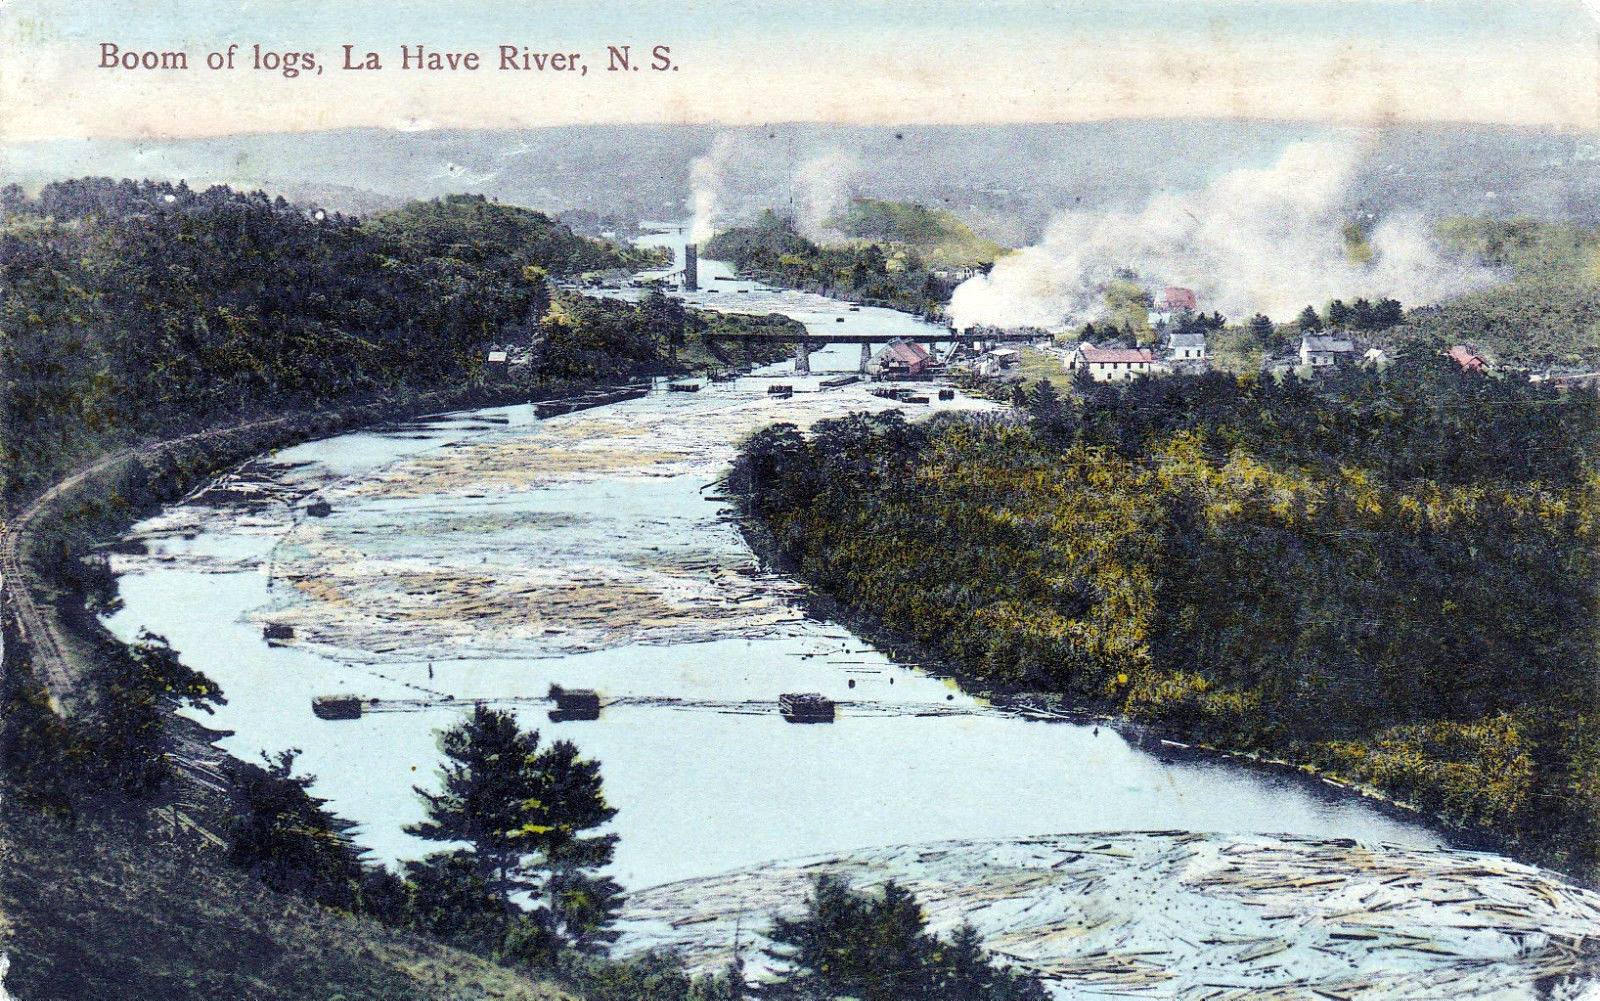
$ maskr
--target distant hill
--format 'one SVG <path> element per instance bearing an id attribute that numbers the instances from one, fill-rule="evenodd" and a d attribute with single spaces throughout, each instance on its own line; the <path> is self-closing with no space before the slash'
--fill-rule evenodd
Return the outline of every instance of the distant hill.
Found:
<path id="1" fill-rule="evenodd" d="M 1600 229 L 1564 223 L 1540 222 L 1525 218 L 1508 220 L 1455 218 L 1442 221 L 1438 230 L 1445 242 L 1493 267 L 1503 269 L 1510 280 L 1440 305 L 1414 310 L 1395 337 L 1469 344 L 1488 353 L 1496 364 L 1515 367 L 1593 369 L 1600 364 Z"/>
<path id="2" fill-rule="evenodd" d="M 851 238 L 914 250 L 930 263 L 944 265 L 972 265 L 991 262 L 1005 250 L 1000 244 L 980 236 L 958 216 L 945 209 L 930 209 L 918 204 L 866 198 L 853 199 L 845 211 L 829 222 L 831 226 Z"/>
<path id="3" fill-rule="evenodd" d="M 0 179 L 33 188 L 48 180 L 91 174 L 188 181 L 191 186 L 225 183 L 351 211 L 368 211 L 408 199 L 469 191 L 555 213 L 578 210 L 645 218 L 687 216 L 695 163 L 717 178 L 733 221 L 770 207 L 782 210 L 797 199 L 796 176 L 819 159 L 848 166 L 848 196 L 912 202 L 957 212 L 979 233 L 1015 247 L 1035 240 L 1051 216 L 1062 208 L 1143 203 L 1153 191 L 1195 188 L 1228 167 L 1268 163 L 1290 142 L 1330 133 L 1317 125 L 1273 122 L 1139 120 L 1045 125 L 852 127 L 809 124 L 733 128 L 699 125 L 595 125 L 522 130 L 446 130 L 419 132 L 365 129 L 176 140 L 67 140 L 0 144 Z M 1600 147 L 1593 136 L 1468 125 L 1398 126 L 1353 140 L 1370 148 L 1361 176 L 1351 192 L 1351 211 L 1411 208 L 1436 219 L 1461 214 L 1600 222 Z"/>

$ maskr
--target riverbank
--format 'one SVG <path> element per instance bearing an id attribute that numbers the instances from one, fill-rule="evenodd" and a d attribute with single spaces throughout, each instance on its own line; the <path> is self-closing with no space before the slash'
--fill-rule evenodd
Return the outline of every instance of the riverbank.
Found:
<path id="1" fill-rule="evenodd" d="M 810 440 L 776 428 L 749 442 L 733 483 L 799 578 L 862 618 L 924 643 L 968 685 L 1007 697 L 1046 690 L 1061 704 L 1134 721 L 1175 743 L 1221 749 L 1409 806 L 1444 827 L 1584 878 L 1593 878 L 1591 717 L 1581 699 L 1584 636 L 1560 628 L 1584 601 L 1588 501 L 1581 483 L 1530 508 L 1514 472 L 1495 464 L 1482 484 L 1381 483 L 1344 458 L 1326 478 L 1315 468 L 1278 472 L 1236 447 L 1221 460 L 1199 447 L 1193 430 L 1173 435 L 1181 393 L 1128 406 L 1111 390 L 1111 399 L 1063 405 L 1043 423 L 944 422 L 925 426 L 860 417 L 817 428 Z M 1258 407 L 1282 408 L 1284 419 L 1327 427 L 1339 399 L 1251 400 L 1243 386 L 1239 403 L 1212 401 L 1211 419 L 1245 443 Z M 1381 453 L 1400 458 L 1434 434 L 1459 433 L 1423 426 L 1401 432 L 1414 440 Z M 1540 455 L 1548 484 L 1560 447 Z M 1515 593 L 1491 583 L 1514 576 L 1524 583 Z M 1439 394 L 1477 392 L 1445 382 Z M 1155 398 L 1169 386 L 1134 389 Z"/>
<path id="2" fill-rule="evenodd" d="M 1112 729 L 1135 746 L 1168 760 L 1222 761 L 1294 781 L 1313 794 L 1335 798 L 1357 798 L 1371 803 L 1389 816 L 1412 823 L 1421 822 L 1438 831 L 1452 847 L 1502 853 L 1507 843 L 1493 832 L 1452 823 L 1449 817 L 1308 760 L 1232 748 L 1166 723 L 1135 719 L 1119 711 L 1115 701 L 1083 701 L 1055 692 L 1019 686 L 996 686 L 991 679 L 931 644 L 892 629 L 863 606 L 849 604 L 809 582 L 802 566 L 780 545 L 767 524 L 750 512 L 742 497 L 734 495 L 741 537 L 766 568 L 808 584 L 793 600 L 812 618 L 840 624 L 895 660 L 937 677 L 949 678 L 967 695 L 1026 716 L 1082 723 Z"/>
<path id="3" fill-rule="evenodd" d="M 138 996 L 191 997 L 172 978 L 223 990 L 241 978 L 290 993 L 340 991 L 348 998 L 475 997 L 554 998 L 566 995 L 517 973 L 367 917 L 338 914 L 258 885 L 228 861 L 228 840 L 243 808 L 231 780 L 240 766 L 212 746 L 222 734 L 166 707 L 160 743 L 173 775 L 168 789 L 147 803 L 59 787 L 86 763 L 50 759 L 50 755 L 76 756 L 83 744 L 73 731 L 93 732 L 102 676 L 128 650 L 95 615 L 115 585 L 92 572 L 76 573 L 90 554 L 156 508 L 181 498 L 239 462 L 300 442 L 446 411 L 598 395 L 599 384 L 575 383 L 539 388 L 503 382 L 389 396 L 344 407 L 244 420 L 141 444 L 89 462 L 21 508 L 5 527 L 6 572 L 1 593 L 5 620 L 6 774 L 0 780 L 0 905 L 1 947 L 14 959 L 11 986 L 29 998 L 74 997 L 65 985 L 124 984 Z M 83 940 L 98 942 L 102 961 L 74 952 Z M 281 956 L 285 965 L 265 963 L 267 955 Z"/>

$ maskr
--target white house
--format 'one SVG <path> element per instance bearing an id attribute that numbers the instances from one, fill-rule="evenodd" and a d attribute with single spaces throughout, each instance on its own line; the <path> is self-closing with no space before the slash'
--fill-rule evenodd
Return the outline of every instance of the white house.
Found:
<path id="1" fill-rule="evenodd" d="M 1354 359 L 1355 344 L 1349 339 L 1332 336 L 1302 335 L 1299 350 L 1299 361 L 1301 366 L 1312 368 L 1323 368 L 1345 363 Z"/>
<path id="2" fill-rule="evenodd" d="M 1156 360 L 1152 351 L 1144 348 L 1098 348 L 1087 342 L 1081 342 L 1067 359 L 1066 366 L 1069 371 L 1086 370 L 1095 382 L 1129 381 L 1139 375 L 1149 375 L 1155 371 Z"/>
<path id="3" fill-rule="evenodd" d="M 1173 333 L 1168 337 L 1167 360 L 1174 363 L 1189 362 L 1203 362 L 1206 358 L 1206 343 L 1204 333 Z"/>

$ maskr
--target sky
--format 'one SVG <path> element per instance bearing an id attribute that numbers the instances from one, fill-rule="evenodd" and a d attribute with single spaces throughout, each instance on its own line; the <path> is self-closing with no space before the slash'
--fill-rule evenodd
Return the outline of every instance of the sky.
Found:
<path id="1" fill-rule="evenodd" d="M 69 138 L 165 138 L 371 126 L 405 129 L 533 126 L 597 122 L 682 122 L 740 124 L 803 120 L 857 124 L 1051 122 L 1157 117 L 1279 119 L 1346 124 L 1454 120 L 1588 131 L 1600 124 L 1600 21 L 1578 0 L 815 0 L 782 3 L 775 0 L 440 0 L 432 3 L 360 0 L 114 0 L 0 0 L 0 142 Z M 500 72 L 494 56 L 502 44 L 578 54 L 589 72 Z M 400 46 L 421 44 L 430 50 L 480 53 L 485 69 L 435 73 L 399 68 Z M 124 51 L 184 51 L 188 70 L 101 69 L 102 42 Z M 312 52 L 324 70 L 294 77 L 249 66 L 256 44 L 271 51 Z M 673 69 L 607 72 L 609 45 L 630 45 L 638 62 L 656 45 L 670 46 Z M 343 44 L 380 54 L 383 71 L 340 69 Z M 207 70 L 206 55 L 239 45 L 232 69 Z"/>

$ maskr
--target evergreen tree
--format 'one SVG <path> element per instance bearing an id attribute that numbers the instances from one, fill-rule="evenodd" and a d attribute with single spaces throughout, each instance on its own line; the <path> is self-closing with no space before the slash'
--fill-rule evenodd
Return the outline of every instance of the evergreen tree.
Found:
<path id="1" fill-rule="evenodd" d="M 1374 329 L 1375 323 L 1375 316 L 1374 309 L 1370 301 L 1363 297 L 1358 297 L 1351 306 L 1350 317 L 1351 326 L 1356 330 L 1365 331 Z"/>
<path id="2" fill-rule="evenodd" d="M 1387 329 L 1403 322 L 1405 317 L 1404 310 L 1400 302 L 1392 298 L 1381 298 L 1374 308 L 1374 329 Z"/>
<path id="3" fill-rule="evenodd" d="M 1276 329 L 1271 319 L 1264 314 L 1258 312 L 1251 320 L 1249 326 L 1252 337 L 1258 345 L 1265 347 L 1271 345 L 1274 341 Z"/>
<path id="4" fill-rule="evenodd" d="M 1058 421 L 1061 415 L 1062 405 L 1060 394 L 1049 380 L 1039 380 L 1025 395 L 1025 406 L 1035 422 L 1048 425 Z"/>
<path id="5" fill-rule="evenodd" d="M 1336 329 L 1343 329 L 1351 320 L 1351 309 L 1341 299 L 1334 299 L 1329 305 L 1327 312 L 1327 325 Z"/>
<path id="6" fill-rule="evenodd" d="M 318 902 L 343 909 L 353 909 L 364 876 L 360 850 L 348 836 L 353 824 L 328 812 L 325 801 L 308 793 L 316 777 L 293 773 L 299 749 L 288 749 L 275 756 L 262 755 L 266 768 L 242 763 L 232 768 L 232 784 L 241 802 L 228 834 L 230 860 L 275 889 L 299 893 Z"/>
<path id="7" fill-rule="evenodd" d="M 172 709 L 184 705 L 211 713 L 213 705 L 226 702 L 217 686 L 201 673 L 183 664 L 163 637 L 142 631 L 133 645 L 128 647 L 107 643 L 103 648 L 107 661 L 104 686 L 90 721 L 90 763 L 99 778 L 131 797 L 148 797 L 160 791 L 170 774 L 168 720 Z"/>
<path id="8" fill-rule="evenodd" d="M 994 965 L 971 926 L 964 926 L 950 943 L 928 933 L 922 908 L 911 893 L 891 880 L 874 896 L 857 895 L 835 876 L 823 875 L 813 884 L 804 915 L 796 919 L 774 917 L 768 955 L 774 962 L 777 979 L 761 986 L 760 997 L 812 1001 L 847 998 L 857 1001 L 1044 1001 L 1043 989 L 1034 981 Z"/>
<path id="9" fill-rule="evenodd" d="M 513 715 L 478 705 L 471 716 L 440 734 L 440 746 L 445 758 L 438 794 L 417 788 L 427 807 L 427 821 L 407 827 L 408 832 L 430 840 L 468 843 L 470 850 L 453 853 L 455 866 L 467 862 L 472 876 L 497 903 L 503 927 L 515 910 L 512 894 L 528 892 L 540 900 L 534 916 L 553 937 L 569 947 L 590 952 L 610 939 L 608 928 L 618 907 L 619 891 L 614 882 L 591 872 L 610 863 L 616 836 L 586 834 L 616 815 L 604 800 L 598 763 L 580 759 L 571 742 L 559 741 L 541 752 L 539 732 L 519 730 Z"/>
<path id="10" fill-rule="evenodd" d="M 926 922 L 920 905 L 910 892 L 891 880 L 885 884 L 879 896 L 869 902 L 863 915 L 862 944 L 851 964 L 854 983 L 846 984 L 843 992 L 866 1001 L 931 1001 L 936 996 L 933 968 L 935 941 L 926 931 Z"/>
<path id="11" fill-rule="evenodd" d="M 1295 321 L 1301 333 L 1313 334 L 1323 329 L 1323 321 L 1312 306 L 1307 305 L 1300 313 Z"/>
<path id="12" fill-rule="evenodd" d="M 936 994 L 940 1001 L 1047 1001 L 1048 995 L 1038 981 L 994 964 L 982 945 L 981 937 L 972 925 L 964 922 L 949 940 L 940 944 L 937 955 L 938 975 Z"/>

